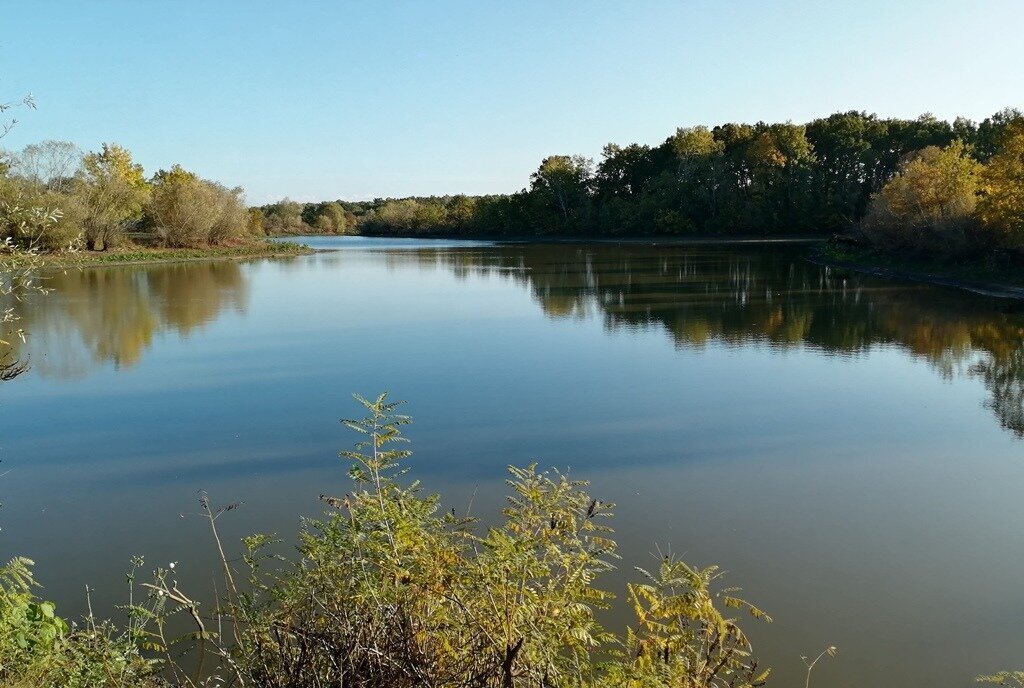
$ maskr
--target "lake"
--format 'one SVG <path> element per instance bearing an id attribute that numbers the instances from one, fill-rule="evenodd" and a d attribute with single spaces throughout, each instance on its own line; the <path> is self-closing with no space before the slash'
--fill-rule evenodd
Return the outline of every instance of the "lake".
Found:
<path id="1" fill-rule="evenodd" d="M 300 516 L 319 513 L 318 494 L 345 492 L 347 465 L 336 456 L 356 439 L 337 420 L 360 413 L 349 395 L 386 391 L 408 402 L 413 474 L 452 505 L 489 519 L 500 509 L 504 468 L 536 461 L 591 480 L 594 495 L 614 502 L 622 566 L 604 585 L 621 594 L 632 565 L 651 566 L 658 551 L 671 551 L 698 565 L 716 564 L 776 621 L 745 623 L 763 664 L 775 667 L 772 685 L 803 684 L 803 656 L 836 644 L 840 654 L 817 665 L 812 683 L 819 688 L 889 685 L 970 686 L 976 674 L 1023 666 L 1021 573 L 1024 569 L 1024 304 L 916 283 L 883 280 L 809 264 L 804 246 L 506 244 L 314 237 L 312 246 L 337 250 L 291 259 L 93 268 L 51 274 L 53 293 L 14 304 L 30 337 L 19 353 L 30 357 L 32 371 L 2 388 L 2 550 L 34 558 L 46 595 L 72 616 L 84 610 L 87 583 L 97 612 L 108 614 L 126 598 L 123 573 L 132 554 L 145 555 L 148 567 L 175 562 L 184 586 L 207 592 L 215 575 L 213 546 L 196 512 L 196 491 L 208 489 L 214 502 L 245 502 L 220 521 L 227 541 L 256 530 L 294 536 Z"/>

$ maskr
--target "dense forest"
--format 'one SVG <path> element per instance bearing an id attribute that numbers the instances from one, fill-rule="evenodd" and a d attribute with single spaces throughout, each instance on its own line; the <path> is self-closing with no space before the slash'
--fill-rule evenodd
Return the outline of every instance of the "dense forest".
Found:
<path id="1" fill-rule="evenodd" d="M 1021 247 L 1024 236 L 1024 115 L 1008 108 L 978 123 L 960 117 L 950 123 L 927 114 L 915 119 L 882 118 L 861 112 L 841 112 L 804 124 L 729 124 L 680 128 L 659 145 L 606 145 L 599 163 L 581 156 L 555 155 L 544 158 L 525 189 L 511 195 L 422 197 L 304 205 L 286 201 L 261 208 L 267 229 L 295 233 L 332 227 L 368 234 L 522 237 L 543 236 L 761 235 L 814 234 L 860 231 L 879 246 L 968 250 Z"/>

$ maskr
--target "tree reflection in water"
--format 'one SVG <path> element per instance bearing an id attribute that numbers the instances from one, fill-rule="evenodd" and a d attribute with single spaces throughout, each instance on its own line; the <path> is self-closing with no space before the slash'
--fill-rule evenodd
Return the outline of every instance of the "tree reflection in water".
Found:
<path id="1" fill-rule="evenodd" d="M 244 314 L 249 295 L 241 266 L 232 260 L 206 262 L 145 266 L 123 266 L 67 270 L 48 274 L 46 284 L 52 294 L 10 304 L 21 314 L 23 327 L 31 334 L 28 344 L 17 343 L 18 355 L 28 355 L 36 373 L 48 377 L 71 378 L 83 376 L 96 364 L 113 364 L 116 368 L 136 365 L 158 335 L 172 331 L 186 338 L 199 328 L 213 321 L 227 308 Z"/>
<path id="2" fill-rule="evenodd" d="M 878 346 L 898 347 L 928 361 L 942 377 L 969 375 L 981 379 L 990 395 L 985 403 L 1007 430 L 1024 439 L 1024 303 L 981 297 L 957 290 L 890 281 L 817 266 L 802 260 L 804 249 L 780 249 L 542 244 L 506 245 L 461 249 L 448 248 L 386 251 L 381 254 L 389 270 L 447 268 L 459 281 L 471 275 L 495 275 L 526 287 L 548 318 L 601 318 L 608 330 L 663 330 L 679 348 L 698 348 L 718 343 L 732 346 L 811 347 L 828 355 L 856 355 Z M 31 354 L 32 364 L 41 375 L 65 377 L 81 376 L 93 365 L 133 366 L 161 333 L 174 332 L 186 338 L 228 309 L 244 314 L 249 298 L 244 267 L 232 261 L 217 262 L 85 269 L 56 274 L 47 282 L 57 294 L 10 304 L 22 315 L 21 325 L 32 334 L 31 346 L 14 354 Z M 287 270 L 302 270 L 303 261 L 294 261 Z M 331 264 L 327 254 L 309 259 Z"/>
<path id="3" fill-rule="evenodd" d="M 397 252 L 388 257 L 392 265 L 447 265 L 457 276 L 471 273 L 498 274 L 527 286 L 546 315 L 553 318 L 582 318 L 599 315 L 609 330 L 661 328 L 681 347 L 698 348 L 715 342 L 736 346 L 759 344 L 777 348 L 810 347 L 830 355 L 853 355 L 880 346 L 895 346 L 928 361 L 941 376 L 972 375 L 981 379 L 991 396 L 984 404 L 994 412 L 1003 427 L 1024 439 L 1024 304 L 915 283 L 896 282 L 818 266 L 803 260 L 799 251 L 772 249 L 725 249 L 627 246 L 511 245 L 480 250 Z"/>

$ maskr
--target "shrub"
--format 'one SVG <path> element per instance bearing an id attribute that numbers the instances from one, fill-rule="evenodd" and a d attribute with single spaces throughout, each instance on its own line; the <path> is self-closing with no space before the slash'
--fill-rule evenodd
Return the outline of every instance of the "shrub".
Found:
<path id="1" fill-rule="evenodd" d="M 898 172 L 872 200 L 862 226 L 864 232 L 873 244 L 884 249 L 904 249 L 957 253 L 977 247 L 976 223 L 973 215 L 977 201 L 978 183 L 981 165 L 969 156 L 963 142 L 956 141 L 945 148 L 928 147 L 915 153 L 902 162 Z"/>
<path id="2" fill-rule="evenodd" d="M 736 598 L 731 590 L 717 590 L 718 568 L 696 569 L 669 557 L 629 590 L 638 624 L 621 640 L 598 623 L 596 611 L 607 607 L 613 595 L 598 586 L 598 577 L 613 568 L 616 547 L 605 521 L 614 505 L 589 497 L 585 483 L 556 472 L 539 472 L 535 466 L 509 468 L 511 492 L 502 522 L 478 534 L 471 520 L 440 509 L 440 498 L 423 494 L 418 483 L 402 484 L 408 451 L 402 448 L 401 427 L 409 422 L 383 394 L 374 400 L 359 399 L 368 416 L 343 422 L 367 439 L 341 456 L 352 461 L 353 490 L 343 497 L 320 496 L 330 509 L 323 518 L 307 521 L 300 538 L 301 561 L 270 577 L 262 569 L 269 535 L 249 537 L 245 559 L 251 568 L 248 592 L 239 595 L 227 559 L 224 565 L 236 642 L 230 665 L 242 684 L 277 685 L 287 676 L 290 685 L 407 686 L 676 686 L 760 686 L 768 675 L 751 659 L 749 640 L 723 609 L 740 608 L 761 619 L 762 611 Z M 203 504 L 212 526 L 220 513 Z"/>
<path id="3" fill-rule="evenodd" d="M 176 165 L 171 170 L 158 172 L 154 179 L 154 186 L 147 213 L 158 237 L 166 247 L 185 247 L 224 243 L 243 238 L 249 235 L 250 219 L 242 198 L 241 188 L 229 189 L 219 184 L 204 180 Z"/>
<path id="4" fill-rule="evenodd" d="M 36 584 L 31 571 L 32 561 L 22 558 L 17 558 L 0 568 L 0 684 L 7 688 L 45 688 L 56 686 L 63 688 L 143 688 L 156 685 L 153 664 L 143 659 L 135 642 L 128 634 L 116 632 L 111 625 L 91 622 L 84 628 L 72 628 L 56 614 L 53 603 L 38 599 L 33 592 Z"/>
<path id="5" fill-rule="evenodd" d="M 0 179 L 0 238 L 11 238 L 20 247 L 49 251 L 61 250 L 77 244 L 80 236 L 81 206 L 62 195 L 38 185 L 19 179 Z"/>
<path id="6" fill-rule="evenodd" d="M 225 596 L 212 618 L 179 588 L 171 570 L 157 569 L 142 601 L 129 600 L 127 629 L 87 619 L 83 630 L 72 629 L 33 594 L 30 561 L 16 560 L 0 571 L 0 686 L 157 686 L 157 672 L 174 685 L 322 686 L 343 685 L 355 688 L 511 688 L 516 687 L 611 688 L 752 688 L 763 685 L 768 675 L 752 657 L 749 640 L 726 610 L 743 610 L 756 618 L 768 619 L 762 611 L 735 596 L 736 589 L 718 589 L 718 568 L 695 568 L 668 556 L 627 590 L 637 621 L 622 638 L 605 630 L 596 616 L 614 597 L 597 580 L 614 566 L 616 545 L 605 522 L 614 505 L 590 497 L 584 483 L 554 471 L 509 467 L 509 495 L 501 522 L 479 531 L 472 520 L 441 509 L 438 496 L 424 494 L 417 482 L 405 483 L 407 451 L 400 429 L 410 421 L 384 393 L 372 401 L 358 397 L 367 417 L 342 422 L 366 439 L 341 455 L 351 463 L 352 490 L 343 497 L 320 496 L 329 509 L 323 517 L 306 521 L 299 538 L 299 561 L 273 564 L 271 535 L 246 537 L 243 561 L 250 571 L 243 585 L 218 536 L 217 519 L 237 506 L 213 507 L 204 492 L 200 498 L 201 515 L 207 519 L 222 562 Z M 176 616 L 189 618 L 196 631 L 176 637 L 168 635 Z M 187 652 L 195 661 L 187 672 L 179 660 Z M 140 559 L 128 575 L 131 590 Z"/>

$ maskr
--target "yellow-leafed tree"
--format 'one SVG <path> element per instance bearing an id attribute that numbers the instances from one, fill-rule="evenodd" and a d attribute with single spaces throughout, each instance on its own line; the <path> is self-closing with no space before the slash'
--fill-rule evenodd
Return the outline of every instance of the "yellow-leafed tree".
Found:
<path id="1" fill-rule="evenodd" d="M 955 141 L 945 148 L 930 146 L 915 153 L 902 162 L 897 173 L 872 200 L 862 226 L 863 231 L 873 243 L 883 248 L 906 249 L 955 253 L 970 247 L 973 228 L 981 164 L 972 158 L 963 142 Z"/>
<path id="2" fill-rule="evenodd" d="M 1018 248 L 1024 246 L 1024 118 L 1019 118 L 1007 126 L 1003 136 L 999 152 L 992 157 L 981 175 L 981 195 L 977 211 L 985 229 L 1003 246 Z"/>

